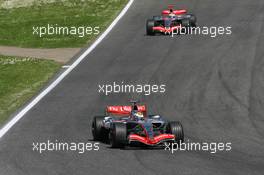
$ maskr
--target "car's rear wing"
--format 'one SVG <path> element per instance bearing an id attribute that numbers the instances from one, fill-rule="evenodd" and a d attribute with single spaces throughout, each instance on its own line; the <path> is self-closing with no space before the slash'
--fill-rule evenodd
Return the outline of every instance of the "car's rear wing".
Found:
<path id="1" fill-rule="evenodd" d="M 106 112 L 107 114 L 120 115 L 130 115 L 133 107 L 131 106 L 107 106 L 106 108 Z M 146 115 L 146 112 L 147 110 L 145 105 L 137 105 L 138 111 L 141 112 L 145 115 Z"/>
<path id="2" fill-rule="evenodd" d="M 177 15 L 186 14 L 187 12 L 187 10 L 183 9 L 179 10 L 173 10 L 173 14 Z M 170 14 L 170 10 L 163 10 L 162 13 L 162 15 L 169 15 Z"/>

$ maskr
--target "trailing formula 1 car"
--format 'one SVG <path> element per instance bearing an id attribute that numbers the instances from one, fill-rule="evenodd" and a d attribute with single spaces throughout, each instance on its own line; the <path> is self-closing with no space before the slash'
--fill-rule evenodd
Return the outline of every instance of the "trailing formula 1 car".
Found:
<path id="1" fill-rule="evenodd" d="M 169 9 L 167 10 L 162 11 L 162 15 L 160 16 L 153 16 L 153 18 L 152 19 L 148 19 L 146 25 L 146 31 L 147 35 L 154 35 L 157 33 L 170 34 L 176 30 L 181 30 L 182 27 L 188 28 L 192 27 L 196 27 L 196 24 L 197 20 L 195 15 L 187 13 L 187 10 L 182 9 L 178 10 L 174 10 L 173 7 L 174 6 L 169 6 Z"/>
<path id="2" fill-rule="evenodd" d="M 106 142 L 110 143 L 111 147 L 116 148 L 121 148 L 129 145 L 132 146 L 140 145 L 157 146 L 161 146 L 168 142 L 175 142 L 179 143 L 184 141 L 184 134 L 182 124 L 179 122 L 172 121 L 170 122 L 165 120 L 162 116 L 158 115 L 147 115 L 146 105 L 138 105 L 135 101 L 129 106 L 106 106 L 106 115 L 102 116 L 94 116 L 92 124 L 92 132 L 94 140 L 99 141 Z"/>

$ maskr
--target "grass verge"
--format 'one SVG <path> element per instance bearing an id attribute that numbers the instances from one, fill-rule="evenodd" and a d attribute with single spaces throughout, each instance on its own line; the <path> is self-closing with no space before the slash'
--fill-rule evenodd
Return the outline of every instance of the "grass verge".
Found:
<path id="1" fill-rule="evenodd" d="M 95 39 L 98 35 L 94 34 L 85 35 L 84 37 L 78 37 L 81 35 L 68 35 L 64 34 L 51 35 L 47 35 L 40 37 L 35 33 L 33 36 L 33 27 L 47 27 L 48 24 L 54 26 L 71 28 L 72 27 L 93 27 L 99 27 L 99 31 L 103 32 L 110 23 L 118 14 L 128 1 L 129 0 L 57 0 L 52 3 L 41 3 L 43 0 L 27 7 L 10 8 L 0 8 L 0 45 L 36 48 L 47 48 L 82 47 L 86 44 Z"/>
<path id="2" fill-rule="evenodd" d="M 39 91 L 42 86 L 54 75 L 54 73 L 58 71 L 61 66 L 60 64 L 50 60 L 42 60 L 30 58 L 23 58 L 4 56 L 0 56 L 0 123 L 2 123 L 8 119 L 9 115 L 24 104 L 28 100 Z"/>

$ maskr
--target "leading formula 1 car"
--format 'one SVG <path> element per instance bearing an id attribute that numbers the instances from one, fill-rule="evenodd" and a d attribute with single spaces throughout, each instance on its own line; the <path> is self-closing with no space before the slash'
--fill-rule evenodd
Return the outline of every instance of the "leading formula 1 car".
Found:
<path id="1" fill-rule="evenodd" d="M 196 27 L 196 24 L 197 20 L 195 15 L 187 13 L 187 10 L 184 9 L 176 10 L 173 9 L 173 6 L 169 6 L 169 9 L 167 10 L 163 10 L 161 16 L 153 16 L 153 18 L 152 19 L 148 19 L 146 25 L 146 31 L 147 35 L 154 35 L 157 33 L 170 34 L 176 30 L 180 30 L 183 27 L 188 28 L 192 27 Z"/>
<path id="2" fill-rule="evenodd" d="M 140 145 L 157 146 L 161 146 L 165 144 L 165 142 L 175 142 L 179 143 L 184 141 L 184 134 L 182 125 L 180 122 L 172 121 L 170 122 L 165 120 L 162 116 L 158 115 L 147 115 L 146 105 L 139 105 L 134 101 L 131 106 L 106 106 L 106 115 L 102 116 L 94 116 L 92 124 L 92 132 L 94 140 L 98 141 L 109 142 L 112 148 L 119 148 L 123 147 L 127 145 L 133 146 Z"/>

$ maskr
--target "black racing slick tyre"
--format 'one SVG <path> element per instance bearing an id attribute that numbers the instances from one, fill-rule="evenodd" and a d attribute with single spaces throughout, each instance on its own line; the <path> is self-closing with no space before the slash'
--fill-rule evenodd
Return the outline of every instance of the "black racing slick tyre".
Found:
<path id="1" fill-rule="evenodd" d="M 169 122 L 167 126 L 167 133 L 173 134 L 175 137 L 175 142 L 177 143 L 181 143 L 179 142 L 183 143 L 184 141 L 184 133 L 182 124 L 180 122 L 176 122 L 172 121 L 174 122 Z"/>
<path id="2" fill-rule="evenodd" d="M 103 126 L 104 118 L 106 117 L 102 116 L 96 116 L 93 118 L 92 125 L 92 131 L 93 137 L 95 141 L 106 141 L 107 135 L 108 135 L 106 130 Z"/>
<path id="3" fill-rule="evenodd" d="M 181 22 L 182 29 L 180 30 L 182 30 L 181 33 L 184 34 L 188 34 L 191 26 L 190 20 L 188 19 L 183 19 Z"/>
<path id="4" fill-rule="evenodd" d="M 122 123 L 112 123 L 109 134 L 109 138 L 110 146 L 113 148 L 122 148 L 126 145 L 127 141 L 127 129 L 126 124 Z"/>
<path id="5" fill-rule="evenodd" d="M 182 27 L 187 27 L 185 28 L 191 27 L 191 23 L 189 19 L 183 19 L 181 22 Z"/>
<path id="6" fill-rule="evenodd" d="M 190 23 L 191 27 L 196 27 L 197 19 L 195 15 L 191 15 L 190 18 Z"/>
<path id="7" fill-rule="evenodd" d="M 146 34 L 149 35 L 154 35 L 155 33 L 153 29 L 153 28 L 155 25 L 155 21 L 150 19 L 148 21 L 147 19 L 146 28 Z"/>

